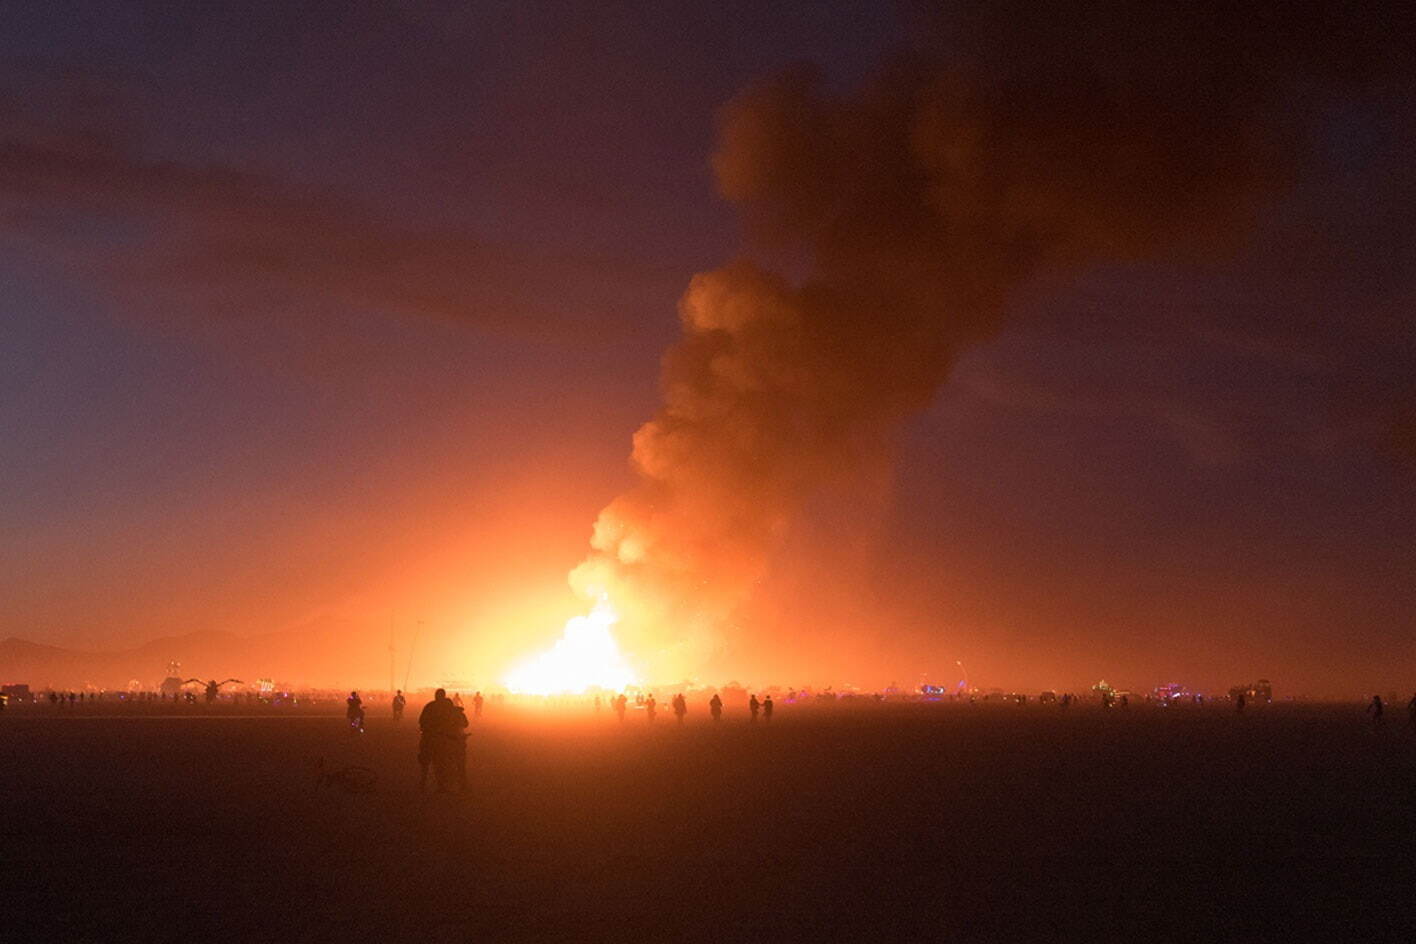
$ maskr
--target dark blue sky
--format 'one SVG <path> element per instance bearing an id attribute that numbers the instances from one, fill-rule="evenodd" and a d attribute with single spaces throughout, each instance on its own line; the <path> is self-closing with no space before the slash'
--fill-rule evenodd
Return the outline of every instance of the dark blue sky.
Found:
<path id="1" fill-rule="evenodd" d="M 382 627 L 390 612 L 431 612 L 449 648 L 507 609 L 498 588 L 515 584 L 550 594 L 582 554 L 594 513 L 625 485 L 629 434 L 656 409 L 658 358 L 679 332 L 674 304 L 690 276 L 738 252 L 737 224 L 710 173 L 717 109 L 752 80 L 803 60 L 822 66 L 832 87 L 849 90 L 912 37 L 890 6 L 834 4 L 289 4 L 262 10 L 214 5 L 7 3 L 0 55 L 0 373 L 0 636 L 109 647 L 188 630 L 268 631 L 328 619 Z M 880 677 L 946 671 L 966 657 L 976 681 L 1043 686 L 1103 675 L 1146 686 L 1173 677 L 1214 686 L 1265 675 L 1316 692 L 1400 682 L 1416 660 L 1412 305 L 1411 126 L 1401 87 L 1380 84 L 1308 101 L 1300 170 L 1232 251 L 1201 260 L 1107 266 L 1015 292 L 1002 333 L 967 352 L 930 409 L 910 422 L 868 522 L 841 523 L 823 510 L 814 527 L 841 536 L 840 560 L 785 549 L 778 584 L 838 607 L 840 626 L 817 626 L 811 671 L 838 677 L 864 652 Z"/>

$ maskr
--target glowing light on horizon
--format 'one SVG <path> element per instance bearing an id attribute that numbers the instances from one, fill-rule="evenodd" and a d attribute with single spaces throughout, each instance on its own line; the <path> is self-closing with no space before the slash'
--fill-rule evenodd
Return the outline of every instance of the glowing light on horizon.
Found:
<path id="1" fill-rule="evenodd" d="M 504 684 L 512 693 L 541 695 L 564 694 L 582 694 L 593 688 L 616 691 L 638 683 L 638 676 L 627 663 L 611 631 L 619 616 L 606 597 L 602 597 L 589 614 L 572 618 L 566 624 L 562 637 L 552 648 L 513 667 L 504 677 Z"/>

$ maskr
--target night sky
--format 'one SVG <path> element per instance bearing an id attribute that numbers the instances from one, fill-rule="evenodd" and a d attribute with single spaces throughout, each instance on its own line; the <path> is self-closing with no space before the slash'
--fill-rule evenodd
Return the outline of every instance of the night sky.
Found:
<path id="1" fill-rule="evenodd" d="M 630 436 L 659 409 L 661 356 L 681 334 L 677 304 L 693 275 L 754 253 L 792 274 L 806 262 L 755 238 L 714 180 L 722 107 L 764 77 L 812 63 L 823 95 L 849 96 L 889 61 L 957 54 L 933 45 L 954 10 L 848 3 L 724 3 L 277 4 L 3 3 L 0 65 L 0 635 L 81 648 L 119 648 L 199 629 L 247 634 L 341 625 L 353 646 L 386 647 L 389 626 L 427 625 L 427 654 L 453 675 L 483 677 L 554 638 L 566 616 L 583 609 L 564 578 L 584 558 L 596 514 L 631 485 Z M 807 493 L 735 618 L 731 646 L 682 673 L 799 683 L 953 682 L 961 660 L 978 686 L 1076 688 L 1104 677 L 1140 688 L 1172 680 L 1213 688 L 1270 677 L 1279 691 L 1330 694 L 1409 686 L 1416 667 L 1416 268 L 1416 144 L 1409 62 L 1362 49 L 1360 76 L 1296 67 L 1274 108 L 1285 117 L 1282 160 L 1269 164 L 1247 219 L 1184 251 L 1094 257 L 1007 285 L 997 323 L 960 345 L 942 384 L 848 480 Z"/>

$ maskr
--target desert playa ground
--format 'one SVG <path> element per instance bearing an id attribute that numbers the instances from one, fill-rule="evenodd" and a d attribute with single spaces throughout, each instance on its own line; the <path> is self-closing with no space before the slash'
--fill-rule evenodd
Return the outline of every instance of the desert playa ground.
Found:
<path id="1" fill-rule="evenodd" d="M 1375 731 L 1355 705 L 1188 709 L 915 705 L 820 708 L 781 706 L 771 726 L 749 724 L 736 705 L 716 727 L 697 704 L 681 729 L 664 712 L 652 726 L 635 713 L 621 726 L 610 713 L 534 711 L 490 704 L 470 739 L 471 790 L 465 797 L 419 794 L 414 711 L 399 725 L 375 708 L 365 735 L 351 737 L 337 713 L 239 715 L 195 709 L 144 714 L 13 706 L 1 716 L 0 927 L 12 941 L 597 941 L 1416 939 L 1416 742 L 1400 717 Z M 316 786 L 319 759 L 330 769 L 364 764 L 378 777 L 370 793 Z"/>

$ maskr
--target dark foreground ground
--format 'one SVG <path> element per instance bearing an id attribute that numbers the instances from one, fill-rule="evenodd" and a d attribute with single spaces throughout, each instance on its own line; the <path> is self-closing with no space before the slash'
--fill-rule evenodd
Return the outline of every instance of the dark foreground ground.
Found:
<path id="1" fill-rule="evenodd" d="M 780 710 L 772 726 L 646 723 L 490 716 L 474 727 L 471 794 L 464 798 L 418 795 L 413 724 L 374 715 L 362 739 L 345 734 L 340 717 L 61 717 L 39 710 L 0 715 L 0 940 L 434 941 L 1141 940 L 1416 940 L 1416 742 L 1399 719 L 1374 733 L 1358 708 L 1274 707 L 1239 717 L 1218 709 L 1182 711 L 907 706 L 855 711 Z M 331 767 L 359 763 L 379 774 L 374 793 L 316 788 L 314 766 L 323 756 Z"/>

